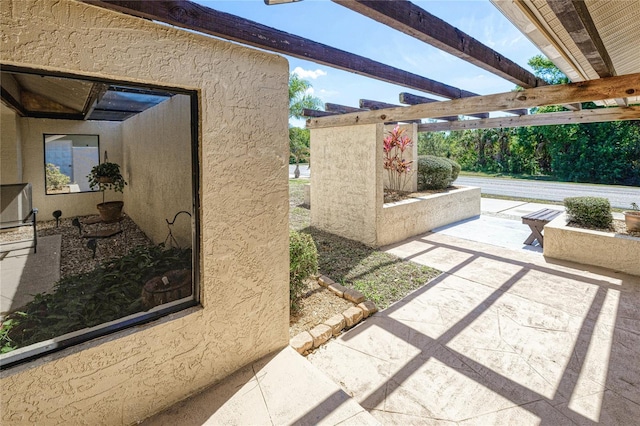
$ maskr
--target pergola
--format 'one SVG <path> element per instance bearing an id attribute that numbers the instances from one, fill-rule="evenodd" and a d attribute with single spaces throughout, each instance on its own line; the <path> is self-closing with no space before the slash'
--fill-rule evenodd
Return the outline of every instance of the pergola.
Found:
<path id="1" fill-rule="evenodd" d="M 640 102 L 640 56 L 628 47 L 638 45 L 640 30 L 640 8 L 635 1 L 557 0 L 492 0 L 493 4 L 542 50 L 574 83 L 550 86 L 528 71 L 472 37 L 410 2 L 403 0 L 377 1 L 353 0 L 333 0 L 334 2 L 398 30 L 504 78 L 522 87 L 522 91 L 482 96 L 354 54 L 248 20 L 187 1 L 160 1 L 146 2 L 107 0 L 84 0 L 90 3 L 130 14 L 163 22 L 307 60 L 448 99 L 441 101 L 411 93 L 401 93 L 398 100 L 407 107 L 362 99 L 358 107 L 328 104 L 325 111 L 306 111 L 308 128 L 316 128 L 375 123 L 404 122 L 432 118 L 446 121 L 419 125 L 419 131 L 429 131 L 545 125 L 640 119 L 640 107 L 630 105 Z M 527 109 L 547 105 L 564 105 L 570 111 L 527 116 Z M 613 108 L 582 110 L 579 103 L 590 101 L 603 105 L 618 105 Z M 488 112 L 504 111 L 515 115 L 489 119 Z M 474 119 L 458 121 L 458 116 L 467 116 Z M 267 0 L 267 4 L 287 2 Z"/>

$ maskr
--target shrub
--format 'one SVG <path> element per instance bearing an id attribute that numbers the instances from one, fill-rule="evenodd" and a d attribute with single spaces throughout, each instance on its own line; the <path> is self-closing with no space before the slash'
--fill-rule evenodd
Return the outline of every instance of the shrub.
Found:
<path id="1" fill-rule="evenodd" d="M 311 275 L 316 273 L 318 268 L 318 256 L 316 247 L 312 237 L 310 235 L 291 230 L 290 235 L 290 304 L 292 309 L 296 309 L 296 303 L 305 287 L 304 282 Z"/>
<path id="2" fill-rule="evenodd" d="M 448 187 L 452 181 L 452 165 L 446 158 L 427 155 L 418 157 L 418 190 L 433 189 L 443 189 Z"/>
<path id="3" fill-rule="evenodd" d="M 61 172 L 59 167 L 51 163 L 47 163 L 45 172 L 46 178 L 46 187 L 47 191 L 54 190 L 60 190 L 66 185 L 70 183 L 70 178 L 66 175 Z"/>
<path id="4" fill-rule="evenodd" d="M 450 184 L 454 182 L 458 177 L 461 170 L 461 166 L 455 161 L 449 158 L 443 157 L 446 160 L 452 165 L 452 173 L 451 180 Z"/>
<path id="5" fill-rule="evenodd" d="M 575 222 L 580 225 L 590 228 L 610 228 L 612 224 L 611 208 L 608 199 L 599 197 L 570 197 L 564 199 L 564 205 L 567 211 L 570 220 Z"/>

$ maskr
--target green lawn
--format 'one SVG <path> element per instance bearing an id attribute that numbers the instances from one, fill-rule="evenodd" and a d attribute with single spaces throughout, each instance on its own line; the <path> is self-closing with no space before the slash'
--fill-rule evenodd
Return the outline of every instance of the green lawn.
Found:
<path id="1" fill-rule="evenodd" d="M 383 309 L 424 285 L 429 281 L 442 273 L 438 270 L 413 263 L 353 241 L 310 227 L 310 210 L 301 206 L 304 199 L 304 186 L 309 180 L 293 179 L 290 182 L 290 228 L 310 234 L 313 238 L 318 249 L 320 273 L 329 277 L 345 286 L 361 291 L 367 299 L 373 301 L 379 309 Z"/>

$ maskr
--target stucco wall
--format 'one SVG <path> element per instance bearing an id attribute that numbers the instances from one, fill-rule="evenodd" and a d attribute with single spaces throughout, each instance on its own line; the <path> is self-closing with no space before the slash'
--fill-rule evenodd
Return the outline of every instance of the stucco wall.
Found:
<path id="1" fill-rule="evenodd" d="M 311 225 L 337 235 L 362 242 L 373 246 L 376 242 L 376 208 L 382 205 L 383 198 L 382 177 L 382 149 L 383 125 L 372 125 L 350 126 L 311 130 L 311 159 L 312 163 L 311 184 Z"/>
<path id="2" fill-rule="evenodd" d="M 124 160 L 123 165 L 124 176 L 128 183 L 124 192 L 125 211 L 155 244 L 164 242 L 168 233 L 166 219 L 171 220 L 181 210 L 192 211 L 191 161 L 190 97 L 185 95 L 175 95 L 170 99 L 123 122 L 122 128 Z M 191 247 L 191 219 L 185 214 L 178 216 L 171 232 L 181 247 Z"/>
<path id="3" fill-rule="evenodd" d="M 106 149 L 110 161 L 122 164 L 120 122 L 96 121 L 61 120 L 30 118 L 19 118 L 22 137 L 23 169 L 23 180 L 33 185 L 33 206 L 39 209 L 38 220 L 52 220 L 52 211 L 61 210 L 64 218 L 82 215 L 98 214 L 96 205 L 102 202 L 104 195 L 100 192 L 90 192 L 49 195 L 45 194 L 44 147 L 43 134 L 95 134 L 99 136 L 100 154 L 101 161 Z M 111 191 L 105 191 L 105 201 L 122 200 L 122 194 Z"/>
<path id="4" fill-rule="evenodd" d="M 418 198 L 409 199 L 394 203 L 385 204 L 380 214 L 377 229 L 377 245 L 381 246 L 391 244 L 429 231 L 435 228 L 480 215 L 481 211 L 481 189 L 474 187 L 465 187 Z"/>
<path id="5" fill-rule="evenodd" d="M 10 64 L 199 90 L 200 109 L 201 195 L 202 245 L 200 298 L 202 307 L 89 342 L 29 364 L 2 372 L 0 383 L 2 424 L 128 424 L 146 417 L 219 380 L 244 365 L 288 344 L 288 99 L 287 95 L 288 65 L 284 58 L 73 1 L 5 0 L 1 2 L 1 59 Z"/>
<path id="6" fill-rule="evenodd" d="M 0 183 L 5 184 L 22 183 L 22 163 L 20 130 L 18 122 L 19 118 L 14 112 L 3 104 L 0 104 Z"/>
<path id="7" fill-rule="evenodd" d="M 598 266 L 634 275 L 640 276 L 640 264 L 638 260 L 640 255 L 640 238 L 620 235 L 610 232 L 602 232 L 565 226 L 567 222 L 566 214 L 562 214 L 544 227 L 544 246 L 543 253 L 545 257 L 571 261 L 583 264 Z"/>

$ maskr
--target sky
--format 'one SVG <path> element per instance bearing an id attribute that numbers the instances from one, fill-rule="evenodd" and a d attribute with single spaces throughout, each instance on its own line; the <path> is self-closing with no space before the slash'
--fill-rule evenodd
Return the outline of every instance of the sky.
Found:
<path id="1" fill-rule="evenodd" d="M 268 6 L 261 0 L 236 0 L 232 1 L 196 0 L 200 4 L 258 22 L 262 24 L 375 60 L 455 87 L 484 95 L 510 91 L 516 86 L 512 83 L 396 30 L 327 0 L 307 0 L 286 4 Z M 541 52 L 487 0 L 460 0 L 438 1 L 412 1 L 425 10 L 475 38 L 511 60 L 529 70 L 528 59 Z M 291 72 L 295 72 L 311 83 L 310 93 L 326 102 L 358 107 L 360 99 L 370 99 L 399 105 L 398 94 L 404 91 L 437 99 L 439 97 L 311 62 L 287 56 Z M 304 120 L 289 120 L 292 125 L 304 127 Z"/>

